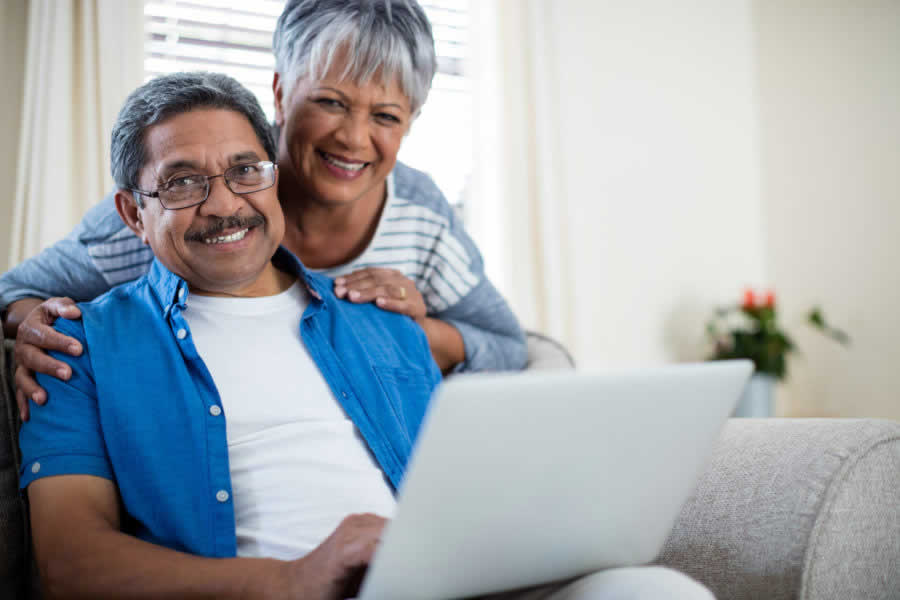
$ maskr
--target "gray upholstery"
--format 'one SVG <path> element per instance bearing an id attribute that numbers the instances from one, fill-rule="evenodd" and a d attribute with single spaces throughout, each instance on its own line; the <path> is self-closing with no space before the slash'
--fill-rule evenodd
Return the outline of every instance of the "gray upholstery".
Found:
<path id="1" fill-rule="evenodd" d="M 11 342 L 2 339 L 2 332 L 0 332 L 0 399 L 0 598 L 29 598 L 29 562 L 27 551 L 29 547 L 23 500 L 18 492 L 18 479 L 19 449 L 16 441 L 19 422 L 12 383 L 13 363 Z"/>
<path id="2" fill-rule="evenodd" d="M 835 600 L 900 598 L 900 423 L 874 420 L 840 420 L 734 419 L 729 422 L 692 497 L 688 500 L 659 558 L 660 563 L 683 571 L 709 586 L 720 600 L 767 599 Z M 0 493 L 0 598 L 30 598 L 30 569 L 23 503 L 17 489 L 15 435 L 17 429 L 8 344 L 0 358 Z M 554 343 L 529 334 L 531 368 L 566 368 L 572 365 L 570 356 Z"/>
<path id="3" fill-rule="evenodd" d="M 571 369 L 575 367 L 575 361 L 564 346 L 551 337 L 532 331 L 527 331 L 526 336 L 528 356 L 527 370 L 542 370 Z"/>
<path id="4" fill-rule="evenodd" d="M 683 571 L 706 584 L 719 598 L 726 599 L 878 599 L 900 598 L 900 423 L 874 420 L 804 419 L 730 419 L 692 498 L 686 503 L 658 562 Z"/>

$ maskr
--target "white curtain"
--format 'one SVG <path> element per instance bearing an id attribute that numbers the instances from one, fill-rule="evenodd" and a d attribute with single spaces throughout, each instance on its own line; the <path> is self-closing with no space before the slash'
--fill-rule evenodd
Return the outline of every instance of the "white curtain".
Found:
<path id="1" fill-rule="evenodd" d="M 488 271 L 525 325 L 563 340 L 581 365 L 611 367 L 700 359 L 705 355 L 704 324 L 713 307 L 734 296 L 748 282 L 763 281 L 764 246 L 758 145 L 759 119 L 753 12 L 751 0 L 693 0 L 673 3 L 665 0 L 478 0 L 473 7 L 476 130 L 473 193 L 467 204 L 467 223 L 485 255 Z"/>
<path id="2" fill-rule="evenodd" d="M 63 237 L 90 207 L 113 186 L 109 170 L 109 141 L 111 129 L 122 101 L 143 79 L 143 2 L 136 0 L 31 0 L 28 5 L 24 92 L 9 257 L 10 265 L 14 265 Z"/>
<path id="3" fill-rule="evenodd" d="M 524 326 L 556 337 L 571 347 L 575 339 L 572 318 L 571 246 L 568 232 L 570 207 L 559 173 L 557 79 L 554 51 L 551 3 L 540 0 L 481 0 L 473 4 L 473 59 L 470 67 L 474 80 L 476 157 L 471 198 L 467 205 L 466 220 L 484 255 L 489 276 L 505 295 Z"/>

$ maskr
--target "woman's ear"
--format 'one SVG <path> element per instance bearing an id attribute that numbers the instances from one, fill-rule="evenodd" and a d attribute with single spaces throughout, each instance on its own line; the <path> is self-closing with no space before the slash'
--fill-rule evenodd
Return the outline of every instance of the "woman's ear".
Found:
<path id="1" fill-rule="evenodd" d="M 144 244 L 148 244 L 148 238 L 145 232 L 141 216 L 141 207 L 138 206 L 137 199 L 132 191 L 119 188 L 115 194 L 115 200 L 116 210 L 125 224 L 142 240 Z"/>
<path id="2" fill-rule="evenodd" d="M 274 98 L 275 112 L 275 123 L 280 129 L 284 124 L 284 110 L 283 103 L 285 99 L 284 96 L 283 82 L 279 73 L 275 72 L 273 78 L 273 82 L 272 86 Z"/>

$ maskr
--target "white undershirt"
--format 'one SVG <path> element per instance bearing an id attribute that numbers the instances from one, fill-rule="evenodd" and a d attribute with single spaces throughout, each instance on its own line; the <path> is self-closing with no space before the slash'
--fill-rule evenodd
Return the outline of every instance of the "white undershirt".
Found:
<path id="1" fill-rule="evenodd" d="M 290 559 L 301 557 L 322 542 L 348 513 L 371 512 L 390 518 L 395 503 L 388 484 L 359 433 L 336 400 L 299 335 L 300 318 L 309 301 L 305 289 L 297 282 L 282 294 L 258 298 L 226 298 L 190 295 L 185 312 L 196 346 L 219 391 L 225 416 L 236 525 L 238 555 Z"/>

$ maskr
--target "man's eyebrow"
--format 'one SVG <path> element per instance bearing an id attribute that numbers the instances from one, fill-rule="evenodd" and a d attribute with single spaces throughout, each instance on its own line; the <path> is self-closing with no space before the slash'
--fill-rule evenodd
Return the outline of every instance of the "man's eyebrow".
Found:
<path id="1" fill-rule="evenodd" d="M 259 156 L 256 152 L 251 150 L 234 154 L 230 158 L 230 162 L 232 163 L 259 162 L 261 160 Z"/>
<path id="2" fill-rule="evenodd" d="M 167 174 L 179 169 L 184 168 L 190 169 L 196 172 L 203 171 L 203 166 L 196 162 L 189 159 L 179 159 L 172 162 L 163 164 L 158 172 L 158 176 L 163 177 Z M 229 161 L 233 164 L 252 162 L 259 162 L 261 159 L 255 151 L 249 150 L 243 152 L 235 153 L 229 157 Z"/>
<path id="3" fill-rule="evenodd" d="M 188 159 L 180 159 L 169 163 L 164 163 L 159 170 L 159 174 L 163 174 L 181 168 L 188 168 L 197 170 L 201 167 L 197 163 Z"/>

